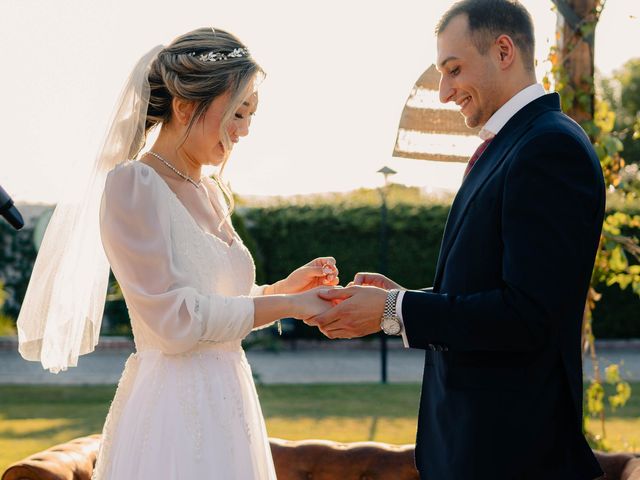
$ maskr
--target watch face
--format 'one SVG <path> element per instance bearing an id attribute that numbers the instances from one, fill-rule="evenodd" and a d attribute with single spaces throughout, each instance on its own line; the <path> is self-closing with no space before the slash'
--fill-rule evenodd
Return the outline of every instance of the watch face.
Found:
<path id="1" fill-rule="evenodd" d="M 398 318 L 394 317 L 385 317 L 382 323 L 382 328 L 385 333 L 389 335 L 396 335 L 400 333 L 401 327 Z"/>

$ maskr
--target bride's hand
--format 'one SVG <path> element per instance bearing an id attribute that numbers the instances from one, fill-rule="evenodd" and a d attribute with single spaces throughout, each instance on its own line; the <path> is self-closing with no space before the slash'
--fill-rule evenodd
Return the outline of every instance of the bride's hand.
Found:
<path id="1" fill-rule="evenodd" d="M 294 310 L 292 316 L 301 320 L 305 320 L 321 314 L 332 308 L 333 304 L 332 301 L 324 300 L 318 296 L 318 290 L 326 290 L 326 288 L 317 288 L 308 290 L 305 292 L 292 295 L 293 305 Z"/>
<path id="2" fill-rule="evenodd" d="M 335 258 L 331 257 L 319 257 L 292 272 L 286 279 L 281 280 L 270 286 L 269 294 L 293 294 L 307 291 L 314 288 L 323 286 L 326 287 L 336 286 L 339 282 L 339 272 L 337 267 Z"/>

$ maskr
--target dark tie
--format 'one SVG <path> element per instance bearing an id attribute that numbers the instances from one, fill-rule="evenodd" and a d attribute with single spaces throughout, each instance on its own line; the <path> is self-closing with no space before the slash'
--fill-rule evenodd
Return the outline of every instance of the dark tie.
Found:
<path id="1" fill-rule="evenodd" d="M 473 167 L 476 162 L 482 154 L 486 149 L 493 139 L 495 137 L 492 137 L 482 142 L 471 157 L 468 163 L 464 173 L 463 180 L 465 179 Z"/>

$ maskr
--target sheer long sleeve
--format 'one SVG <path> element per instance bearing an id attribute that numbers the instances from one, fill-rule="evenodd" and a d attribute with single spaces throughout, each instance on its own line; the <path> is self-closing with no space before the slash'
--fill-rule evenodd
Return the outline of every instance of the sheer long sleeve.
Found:
<path id="1" fill-rule="evenodd" d="M 252 297 L 263 296 L 267 285 L 260 285 L 254 284 L 251 290 L 250 296 Z"/>
<path id="2" fill-rule="evenodd" d="M 252 330 L 254 318 L 254 302 L 249 296 L 230 297 L 213 294 L 205 294 L 196 290 L 188 274 L 181 269 L 176 261 L 171 238 L 171 225 L 168 202 L 173 201 L 157 174 L 144 164 L 126 164 L 115 169 L 108 175 L 100 209 L 100 223 L 103 246 L 115 276 L 119 283 L 129 309 L 137 320 L 144 322 L 155 337 L 153 342 L 158 344 L 165 353 L 173 354 L 188 351 L 200 341 L 228 341 L 242 339 Z"/>

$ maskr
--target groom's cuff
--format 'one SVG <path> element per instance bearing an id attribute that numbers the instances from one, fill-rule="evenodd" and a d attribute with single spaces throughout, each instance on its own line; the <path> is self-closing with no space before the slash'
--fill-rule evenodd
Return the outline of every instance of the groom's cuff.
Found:
<path id="1" fill-rule="evenodd" d="M 403 344 L 405 348 L 410 348 L 408 340 L 406 334 L 406 330 L 404 326 L 404 323 L 402 315 L 402 301 L 404 296 L 405 290 L 400 290 L 396 299 L 396 316 L 399 318 L 401 326 L 401 333 Z"/>

